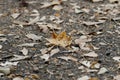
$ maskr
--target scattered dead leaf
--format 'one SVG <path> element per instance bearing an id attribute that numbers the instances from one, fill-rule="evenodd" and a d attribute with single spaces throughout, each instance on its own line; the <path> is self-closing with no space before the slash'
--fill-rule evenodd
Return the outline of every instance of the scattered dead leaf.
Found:
<path id="1" fill-rule="evenodd" d="M 35 41 L 37 40 L 41 40 L 42 36 L 38 36 L 34 34 L 30 33 L 31 34 L 27 34 L 26 36 L 31 39 Z"/>
<path id="2" fill-rule="evenodd" d="M 26 55 L 24 56 L 28 55 L 28 49 L 27 49 L 25 47 L 20 51 L 24 54 L 22 55 Z"/>
<path id="3" fill-rule="evenodd" d="M 98 57 L 98 54 L 97 54 L 93 51 L 85 54 L 83 54 L 84 56 L 93 57 Z"/>
<path id="4" fill-rule="evenodd" d="M 91 0 L 94 2 L 99 2 L 104 0 Z"/>
<path id="5" fill-rule="evenodd" d="M 62 3 L 58 0 L 54 0 L 51 2 L 45 2 L 41 3 L 44 4 L 40 7 L 42 8 L 45 8 L 56 5 L 60 4 Z"/>
<path id="6" fill-rule="evenodd" d="M 31 47 L 35 45 L 36 44 L 40 44 L 38 43 L 23 43 L 25 44 L 21 44 L 17 46 L 30 46 Z"/>
<path id="7" fill-rule="evenodd" d="M 58 34 L 54 32 L 52 34 L 52 38 L 48 39 L 45 40 L 49 41 L 50 44 L 56 45 L 60 46 L 65 47 L 70 45 L 72 41 L 71 42 L 71 37 L 66 35 L 66 32 L 62 31 L 64 32 L 62 32 L 59 34 Z"/>
<path id="8" fill-rule="evenodd" d="M 99 74 L 103 74 L 107 72 L 108 70 L 104 67 L 100 68 L 100 69 L 98 73 Z"/>
<path id="9" fill-rule="evenodd" d="M 74 57 L 70 56 L 60 56 L 62 57 L 57 57 L 59 58 L 67 61 L 69 60 L 76 61 L 74 62 L 78 61 L 78 59 Z"/>
<path id="10" fill-rule="evenodd" d="M 97 77 L 92 77 L 88 80 L 99 80 L 99 78 Z"/>

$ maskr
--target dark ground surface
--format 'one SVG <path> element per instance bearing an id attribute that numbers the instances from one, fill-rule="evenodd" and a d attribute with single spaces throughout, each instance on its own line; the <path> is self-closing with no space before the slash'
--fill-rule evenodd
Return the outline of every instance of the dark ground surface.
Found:
<path id="1" fill-rule="evenodd" d="M 24 13 L 23 9 L 19 4 L 20 2 L 16 0 L 0 0 L 0 13 L 4 14 L 5 15 L 0 17 L 0 33 L 6 35 L 4 36 L 0 36 L 0 38 L 4 38 L 8 39 L 5 41 L 1 41 L 0 44 L 1 45 L 3 46 L 0 52 L 1 63 L 8 61 L 12 58 L 12 56 L 16 54 L 19 55 L 24 55 L 19 51 L 24 48 L 16 45 L 18 45 L 24 43 L 30 43 L 35 42 L 40 43 L 30 47 L 26 47 L 29 51 L 28 56 L 30 56 L 30 58 L 25 60 L 19 60 L 15 70 L 10 73 L 9 75 L 5 75 L 0 78 L 0 80 L 12 80 L 14 77 L 19 76 L 23 78 L 30 76 L 31 74 L 35 74 L 39 76 L 39 78 L 34 79 L 36 78 L 30 77 L 32 78 L 28 80 L 76 80 L 81 77 L 84 76 L 94 77 L 99 78 L 95 80 L 114 80 L 114 76 L 116 76 L 120 74 L 120 70 L 119 61 L 115 61 L 112 57 L 119 56 L 120 56 L 120 29 L 119 20 L 116 21 L 112 20 L 115 17 L 120 17 L 120 14 L 113 15 L 111 12 L 115 9 L 119 11 L 120 13 L 120 8 L 118 4 L 116 5 L 118 6 L 113 9 L 108 11 L 104 11 L 105 7 L 101 7 L 101 5 L 105 5 L 110 4 L 107 0 L 102 2 L 94 3 L 88 0 L 68 0 L 62 3 L 61 5 L 63 6 L 63 10 L 59 11 L 56 11 L 52 9 L 52 7 L 45 8 L 41 9 L 41 7 L 40 3 L 44 1 L 42 0 L 35 0 L 38 1 L 37 3 L 29 4 L 26 8 L 29 12 L 33 10 L 33 9 L 37 9 L 40 13 L 40 17 L 44 16 L 48 17 L 42 22 L 45 22 L 53 24 L 54 22 L 49 19 L 50 16 L 55 14 L 58 13 L 60 14 L 60 19 L 65 21 L 59 24 L 56 24 L 62 28 L 62 29 L 55 32 L 59 32 L 58 33 L 64 30 L 68 33 L 69 33 L 73 30 L 77 30 L 76 31 L 75 33 L 71 35 L 73 42 L 72 41 L 72 46 L 74 46 L 78 48 L 78 45 L 75 45 L 74 40 L 79 38 L 79 37 L 84 34 L 79 34 L 79 31 L 84 31 L 89 34 L 87 35 L 92 35 L 92 41 L 88 43 L 90 43 L 99 48 L 100 49 L 94 50 L 98 55 L 98 57 L 83 57 L 82 54 L 88 51 L 86 51 L 79 49 L 78 53 L 74 52 L 58 53 L 53 56 L 47 61 L 46 61 L 41 58 L 41 54 L 40 50 L 49 47 L 45 45 L 47 41 L 44 38 L 48 38 L 50 37 L 51 29 L 50 31 L 49 29 L 47 33 L 42 32 L 37 24 L 34 24 L 26 26 L 21 27 L 13 23 L 14 20 L 27 21 L 29 20 L 29 13 Z M 95 61 L 99 63 L 100 64 L 100 68 L 94 69 L 98 71 L 89 72 L 88 69 L 92 70 L 95 68 L 89 68 L 81 64 L 81 61 L 89 61 L 93 62 Z M 99 17 L 107 17 L 106 22 L 103 23 L 96 26 L 94 25 L 90 26 L 81 24 L 81 21 L 97 21 L 101 18 Z M 79 5 L 82 10 L 82 8 L 86 8 L 90 10 L 89 14 L 84 12 L 77 14 L 72 9 L 72 5 L 71 7 L 70 3 L 77 3 L 78 7 Z M 32 33 L 43 37 L 42 41 L 34 41 L 24 36 L 29 33 Z M 18 12 L 22 14 L 16 19 L 13 19 L 11 16 L 12 12 L 16 9 L 18 9 Z M 70 56 L 74 57 L 78 60 L 77 61 L 69 60 L 67 61 L 63 59 L 59 59 L 60 56 Z M 108 71 L 102 74 L 98 74 L 99 70 L 103 67 Z M 93 10 L 98 8 L 102 9 L 103 13 L 99 13 L 99 14 Z M 59 48 L 61 52 L 65 50 L 66 51 L 68 50 L 67 49 L 60 47 L 56 47 Z M 92 19 L 90 19 L 90 17 L 96 15 L 96 17 Z M 69 19 L 71 19 L 75 22 L 69 22 Z M 78 68 L 82 66 L 85 68 L 81 69 Z M 98 35 L 97 32 L 102 32 Z M 102 14 L 105 12 L 107 12 L 107 14 Z M 39 55 L 35 57 L 34 56 L 34 55 Z M 29 1 L 27 2 L 31 1 L 33 0 L 27 0 Z M 11 77 L 9 76 L 14 75 Z M 12 35 L 9 34 L 14 34 Z"/>

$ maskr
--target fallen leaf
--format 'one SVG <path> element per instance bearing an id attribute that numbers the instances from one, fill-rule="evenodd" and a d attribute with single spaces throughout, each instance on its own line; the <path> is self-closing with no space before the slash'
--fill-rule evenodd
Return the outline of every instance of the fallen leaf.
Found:
<path id="1" fill-rule="evenodd" d="M 55 10 L 59 11 L 63 9 L 64 8 L 60 5 L 55 5 L 53 8 L 53 10 Z"/>
<path id="2" fill-rule="evenodd" d="M 1 63 L 0 65 L 3 66 L 11 67 L 12 66 L 17 66 L 18 62 L 12 62 L 6 61 L 5 63 Z"/>
<path id="3" fill-rule="evenodd" d="M 0 45 L 0 49 L 2 49 L 2 47 L 4 46 Z"/>
<path id="4" fill-rule="evenodd" d="M 25 44 L 21 44 L 17 46 L 30 46 L 31 47 L 35 45 L 36 44 L 40 44 L 38 43 L 23 43 Z"/>
<path id="5" fill-rule="evenodd" d="M 91 78 L 88 76 L 83 76 L 77 79 L 78 80 L 89 80 Z"/>
<path id="6" fill-rule="evenodd" d="M 116 3 L 117 2 L 118 4 L 119 0 L 109 0 L 110 3 Z"/>
<path id="7" fill-rule="evenodd" d="M 91 0 L 94 2 L 99 2 L 104 0 Z"/>
<path id="8" fill-rule="evenodd" d="M 70 56 L 60 56 L 62 57 L 57 57 L 59 58 L 67 61 L 69 60 L 76 61 L 74 62 L 78 61 L 78 59 L 74 57 Z"/>
<path id="9" fill-rule="evenodd" d="M 103 74 L 108 71 L 105 67 L 104 67 L 100 68 L 100 69 L 98 73 L 99 74 Z"/>
<path id="10" fill-rule="evenodd" d="M 93 51 L 85 54 L 83 54 L 84 56 L 93 57 L 98 57 L 98 54 L 97 54 Z"/>
<path id="11" fill-rule="evenodd" d="M 14 78 L 12 79 L 14 80 L 25 80 L 21 77 L 16 77 Z"/>
<path id="12" fill-rule="evenodd" d="M 39 79 L 40 78 L 39 75 L 35 74 L 30 74 L 30 77 L 33 79 Z"/>
<path id="13" fill-rule="evenodd" d="M 89 50 L 87 51 L 91 50 L 89 46 L 87 46 L 87 42 L 88 42 L 92 41 L 91 37 L 86 35 L 81 36 L 78 40 L 77 38 L 75 41 L 75 43 L 79 45 L 80 48 L 84 50 Z"/>
<path id="14" fill-rule="evenodd" d="M 50 56 L 50 54 L 44 54 L 41 56 L 39 56 L 43 59 L 45 59 L 45 61 L 48 61 Z"/>
<path id="15" fill-rule="evenodd" d="M 52 34 L 52 38 L 48 39 L 45 40 L 49 41 L 50 44 L 56 45 L 64 47 L 69 46 L 71 43 L 71 37 L 66 35 L 66 32 L 61 32 L 60 34 L 56 34 L 54 31 Z"/>
<path id="16" fill-rule="evenodd" d="M 16 55 L 12 55 L 15 57 L 9 60 L 10 61 L 17 61 L 27 59 L 31 58 L 29 57 L 31 56 L 26 56 Z"/>
<path id="17" fill-rule="evenodd" d="M 120 75 L 116 75 L 115 77 L 114 75 L 114 80 L 120 80 Z"/>
<path id="18" fill-rule="evenodd" d="M 113 60 L 120 62 L 120 56 L 116 56 L 112 58 L 115 59 Z"/>
<path id="19" fill-rule="evenodd" d="M 91 61 L 83 61 L 80 63 L 89 68 L 91 67 Z"/>
<path id="20" fill-rule="evenodd" d="M 28 49 L 24 48 L 20 51 L 24 54 L 23 55 L 27 56 L 26 55 L 28 54 Z"/>
<path id="21" fill-rule="evenodd" d="M 105 22 L 105 20 L 99 20 L 98 22 L 94 22 L 88 21 L 89 22 L 83 21 L 82 25 L 83 24 L 84 24 L 88 26 L 93 25 L 101 24 Z"/>
<path id="22" fill-rule="evenodd" d="M 0 67 L 0 72 L 4 73 L 6 75 L 10 74 L 10 68 L 8 67 Z"/>
<path id="23" fill-rule="evenodd" d="M 14 19 L 19 18 L 17 17 L 21 14 L 19 13 L 14 13 L 11 15 Z"/>
<path id="24" fill-rule="evenodd" d="M 34 34 L 30 33 L 31 34 L 27 34 L 26 36 L 31 39 L 35 41 L 37 40 L 41 40 L 42 36 L 38 36 Z"/>
<path id="25" fill-rule="evenodd" d="M 97 77 L 92 77 L 88 80 L 99 80 L 99 78 Z"/>
<path id="26" fill-rule="evenodd" d="M 45 2 L 41 3 L 44 4 L 40 7 L 42 8 L 46 8 L 52 6 L 57 5 L 61 3 L 59 0 L 54 0 L 51 2 Z"/>
<path id="27" fill-rule="evenodd" d="M 0 41 L 5 42 L 7 39 L 8 38 L 1 38 Z"/>
<path id="28" fill-rule="evenodd" d="M 51 50 L 50 55 L 51 56 L 52 56 L 60 51 L 58 48 L 56 49 Z"/>

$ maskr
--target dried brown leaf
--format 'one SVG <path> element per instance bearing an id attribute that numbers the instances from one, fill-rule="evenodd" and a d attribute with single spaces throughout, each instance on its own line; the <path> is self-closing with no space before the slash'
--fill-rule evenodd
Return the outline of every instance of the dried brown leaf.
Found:
<path id="1" fill-rule="evenodd" d="M 60 46 L 65 47 L 70 45 L 72 41 L 71 42 L 71 37 L 66 35 L 66 32 L 62 31 L 64 32 L 62 32 L 59 34 L 58 34 L 54 32 L 52 34 L 52 38 L 48 39 L 45 40 L 49 41 L 50 44 L 56 45 Z"/>

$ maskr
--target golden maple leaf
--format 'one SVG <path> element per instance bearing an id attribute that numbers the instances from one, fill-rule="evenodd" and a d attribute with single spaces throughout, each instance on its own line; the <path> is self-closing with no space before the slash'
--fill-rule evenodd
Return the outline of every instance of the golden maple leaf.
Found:
<path id="1" fill-rule="evenodd" d="M 48 40 L 50 44 L 57 45 L 64 47 L 69 46 L 70 45 L 72 41 L 70 36 L 67 36 L 65 31 L 61 32 L 60 34 L 58 34 L 54 32 L 52 34 L 52 38 L 48 39 L 46 40 Z"/>

